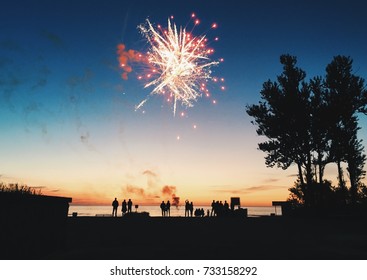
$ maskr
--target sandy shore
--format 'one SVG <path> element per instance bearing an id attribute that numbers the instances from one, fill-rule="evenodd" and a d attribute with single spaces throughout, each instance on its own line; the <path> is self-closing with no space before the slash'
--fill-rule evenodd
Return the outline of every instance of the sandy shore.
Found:
<path id="1" fill-rule="evenodd" d="M 145 218 L 77 217 L 68 219 L 66 243 L 63 250 L 56 252 L 48 257 L 56 259 L 173 259 L 259 259 L 263 260 L 272 259 L 288 260 L 293 259 L 299 260 L 316 259 L 367 259 L 367 220 L 362 218 L 302 219 L 279 217 L 245 218 L 241 219 L 225 218 L 189 218 L 179 217 L 171 218 L 151 217 Z"/>

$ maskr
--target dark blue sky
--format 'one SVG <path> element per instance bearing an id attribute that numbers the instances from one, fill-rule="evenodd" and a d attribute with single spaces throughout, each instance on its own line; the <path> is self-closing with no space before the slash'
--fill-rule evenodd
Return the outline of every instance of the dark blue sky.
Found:
<path id="1" fill-rule="evenodd" d="M 231 0 L 221 1 L 158 1 L 96 1 L 13 1 L 2 1 L 0 12 L 0 126 L 1 134 L 0 157 L 10 159 L 0 163 L 0 174 L 4 180 L 47 185 L 50 189 L 81 194 L 86 189 L 103 197 L 99 184 L 106 181 L 106 198 L 129 185 L 146 190 L 144 170 L 150 170 L 159 177 L 157 184 L 175 185 L 185 197 L 197 191 L 197 199 L 224 193 L 242 193 L 248 201 L 283 200 L 294 179 L 283 171 L 265 169 L 262 152 L 256 150 L 258 139 L 244 107 L 258 101 L 262 83 L 269 79 L 274 80 L 282 71 L 278 56 L 287 53 L 297 56 L 299 66 L 307 72 L 308 78 L 324 74 L 325 68 L 335 55 L 350 55 L 354 60 L 354 71 L 360 76 L 367 77 L 367 22 L 365 1 L 284 1 L 280 0 L 246 1 Z M 197 30 L 207 34 L 208 38 L 220 37 L 215 44 L 215 56 L 224 58 L 225 62 L 213 70 L 217 76 L 225 77 L 227 90 L 223 92 L 214 88 L 212 92 L 218 103 L 214 106 L 205 99 L 200 99 L 183 119 L 172 116 L 172 108 L 164 104 L 159 96 L 150 99 L 144 107 L 146 114 L 135 112 L 134 107 L 150 93 L 132 74 L 127 81 L 121 79 L 115 47 L 122 42 L 127 48 L 145 52 L 148 45 L 136 27 L 148 18 L 154 23 L 165 25 L 168 17 L 174 15 L 176 25 L 186 25 L 193 11 L 202 20 Z M 216 30 L 208 30 L 213 21 L 219 25 Z M 367 139 L 362 118 L 362 138 Z M 191 129 L 194 123 L 199 129 Z"/>

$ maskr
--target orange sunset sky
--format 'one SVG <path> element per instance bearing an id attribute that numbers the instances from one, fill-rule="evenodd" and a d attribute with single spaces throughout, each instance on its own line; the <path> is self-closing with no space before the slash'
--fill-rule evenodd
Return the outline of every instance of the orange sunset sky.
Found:
<path id="1" fill-rule="evenodd" d="M 273 201 L 286 200 L 296 178 L 297 171 L 294 165 L 287 170 L 265 167 L 264 152 L 257 150 L 258 143 L 264 140 L 256 135 L 256 130 L 245 110 L 246 106 L 258 102 L 263 83 L 269 79 L 273 81 L 282 71 L 279 56 L 288 53 L 297 57 L 299 67 L 307 72 L 307 80 L 317 75 L 324 75 L 326 66 L 335 55 L 350 55 L 354 60 L 354 69 L 359 76 L 367 77 L 366 27 L 367 22 L 365 1 L 239 1 L 235 0 L 221 1 L 198 0 L 176 1 L 161 0 L 155 1 L 138 0 L 130 1 L 90 1 L 87 6 L 84 1 L 15 1 L 5 2 L 0 10 L 1 25 L 0 56 L 0 182 L 18 183 L 41 188 L 42 194 L 72 197 L 74 204 L 110 204 L 116 196 L 119 200 L 131 198 L 136 204 L 157 204 L 174 196 L 180 197 L 181 204 L 188 199 L 198 205 L 209 205 L 212 200 L 228 200 L 232 197 L 240 197 L 242 206 L 270 206 Z M 212 79 L 207 80 L 205 86 L 211 94 L 199 96 L 189 108 L 179 102 L 174 116 L 172 101 L 160 95 L 150 95 L 153 87 L 145 87 L 146 65 L 131 64 L 131 69 L 123 68 L 117 53 L 117 46 L 123 43 L 127 49 L 144 54 L 149 52 L 149 44 L 137 27 L 149 19 L 154 26 L 167 26 L 167 19 L 186 28 L 195 36 L 205 35 L 211 60 L 222 61 L 211 69 Z M 331 164 L 326 167 L 325 178 L 337 182 L 336 167 Z M 360 116 L 360 140 L 367 141 L 366 117 Z M 148 97 L 147 103 L 136 111 L 136 106 Z"/>

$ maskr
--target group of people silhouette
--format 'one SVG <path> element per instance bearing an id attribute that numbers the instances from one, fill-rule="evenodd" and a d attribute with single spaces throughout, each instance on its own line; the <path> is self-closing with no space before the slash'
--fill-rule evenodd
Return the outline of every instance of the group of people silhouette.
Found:
<path id="1" fill-rule="evenodd" d="M 188 216 L 192 217 L 193 215 L 193 210 L 194 208 L 192 200 L 190 203 L 189 200 L 186 200 L 185 203 L 185 217 L 187 216 L 188 218 Z"/>
<path id="2" fill-rule="evenodd" d="M 163 200 L 162 203 L 160 205 L 161 210 L 162 214 L 163 217 L 168 216 L 170 216 L 170 207 L 171 205 L 169 199 L 166 204 Z"/>
<path id="3" fill-rule="evenodd" d="M 127 202 L 125 198 L 121 204 L 121 208 L 122 216 L 127 213 L 131 213 L 132 211 L 132 207 L 133 203 L 131 199 L 129 198 Z M 115 198 L 112 203 L 113 210 L 112 211 L 112 217 L 117 217 L 117 213 L 119 205 L 117 198 Z"/>
<path id="4" fill-rule="evenodd" d="M 231 212 L 230 206 L 226 200 L 224 202 L 218 201 L 213 200 L 211 206 L 211 211 L 207 210 L 207 216 L 223 216 Z M 185 217 L 192 217 L 193 215 L 196 217 L 205 217 L 205 212 L 203 208 L 198 208 L 194 210 L 194 206 L 192 201 L 186 200 L 185 203 Z M 132 213 L 132 207 L 133 203 L 130 197 L 127 202 L 125 198 L 121 204 L 121 211 L 123 216 L 127 213 Z M 170 217 L 170 211 L 171 205 L 169 200 L 165 203 L 163 200 L 160 205 L 162 217 Z M 117 217 L 117 212 L 119 205 L 117 198 L 116 197 L 112 203 L 113 208 L 112 213 L 112 217 Z"/>
<path id="5" fill-rule="evenodd" d="M 230 211 L 230 207 L 227 201 L 225 199 L 224 203 L 221 201 L 217 201 L 213 200 L 211 206 L 212 207 L 211 210 L 210 216 L 221 216 L 229 213 Z"/>
<path id="6" fill-rule="evenodd" d="M 205 212 L 203 208 L 196 208 L 194 213 L 195 217 L 203 217 L 205 216 Z"/>

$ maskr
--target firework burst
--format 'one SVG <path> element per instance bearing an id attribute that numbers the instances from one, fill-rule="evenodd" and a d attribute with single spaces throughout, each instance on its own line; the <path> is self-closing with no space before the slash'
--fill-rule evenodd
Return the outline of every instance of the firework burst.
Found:
<path id="1" fill-rule="evenodd" d="M 149 74 L 145 75 L 148 80 L 145 85 L 145 88 L 153 88 L 150 95 L 163 95 L 167 101 L 173 101 L 173 113 L 176 114 L 177 106 L 178 103 L 185 107 L 192 107 L 199 97 L 203 95 L 209 97 L 210 95 L 206 85 L 209 80 L 217 80 L 212 75 L 211 67 L 219 64 L 221 60 L 217 61 L 211 60 L 209 56 L 215 53 L 213 49 L 207 46 L 207 39 L 205 35 L 199 36 L 194 36 L 183 27 L 178 27 L 168 19 L 167 29 L 163 29 L 160 25 L 154 27 L 148 18 L 145 24 L 138 26 L 139 30 L 146 39 L 149 45 L 149 50 L 146 54 L 145 60 L 149 67 Z M 142 107 L 149 98 L 149 96 L 136 106 L 136 110 Z M 195 25 L 199 24 L 199 20 L 195 19 Z M 216 23 L 210 27 L 217 28 Z M 142 80 L 142 75 L 137 78 Z M 215 37 L 215 42 L 219 39 Z"/>

